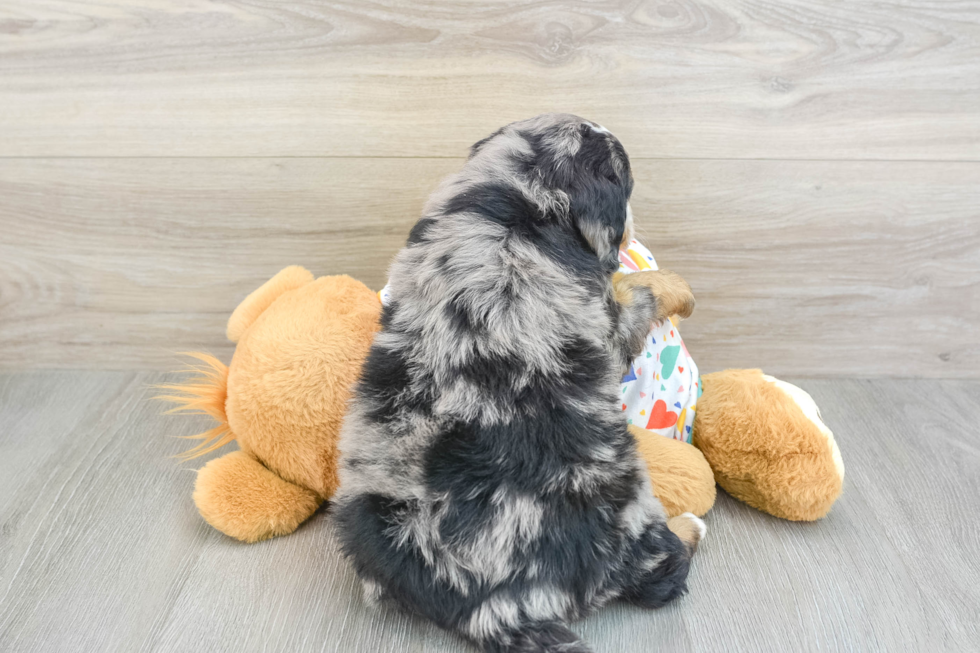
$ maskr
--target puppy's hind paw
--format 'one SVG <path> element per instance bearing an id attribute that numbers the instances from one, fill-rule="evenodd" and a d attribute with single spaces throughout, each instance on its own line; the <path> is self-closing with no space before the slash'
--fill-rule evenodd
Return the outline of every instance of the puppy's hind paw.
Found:
<path id="1" fill-rule="evenodd" d="M 705 522 L 697 516 L 690 512 L 686 512 L 681 515 L 688 517 L 697 526 L 699 533 L 699 542 L 705 538 L 707 532 L 707 528 Z"/>
<path id="2" fill-rule="evenodd" d="M 667 527 L 680 539 L 688 546 L 692 553 L 697 547 L 701 540 L 705 538 L 707 530 L 706 524 L 699 518 L 691 513 L 687 512 L 667 520 Z"/>

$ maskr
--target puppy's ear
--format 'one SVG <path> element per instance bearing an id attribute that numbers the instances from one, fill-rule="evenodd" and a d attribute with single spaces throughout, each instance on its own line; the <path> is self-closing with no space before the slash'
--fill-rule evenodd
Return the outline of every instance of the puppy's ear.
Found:
<path id="1" fill-rule="evenodd" d="M 613 272 L 618 266 L 618 250 L 627 226 L 628 204 L 633 184 L 628 157 L 620 142 L 606 131 L 599 131 L 587 126 L 582 127 L 582 144 L 574 158 L 573 164 L 574 176 L 570 179 L 569 206 L 571 217 L 575 226 L 606 268 Z"/>

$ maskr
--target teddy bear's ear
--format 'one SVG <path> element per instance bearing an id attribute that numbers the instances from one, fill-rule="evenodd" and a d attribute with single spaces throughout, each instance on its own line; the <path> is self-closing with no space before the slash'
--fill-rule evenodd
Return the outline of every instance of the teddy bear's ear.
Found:
<path id="1" fill-rule="evenodd" d="M 312 273 L 300 266 L 290 266 L 282 270 L 245 298 L 234 311 L 228 321 L 226 334 L 230 341 L 236 344 L 243 334 L 270 305 L 283 294 L 306 285 L 314 280 Z"/>

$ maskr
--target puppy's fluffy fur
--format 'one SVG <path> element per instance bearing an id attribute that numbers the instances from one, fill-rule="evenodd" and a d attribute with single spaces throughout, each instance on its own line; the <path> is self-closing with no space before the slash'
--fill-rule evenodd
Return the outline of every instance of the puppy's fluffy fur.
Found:
<path id="1" fill-rule="evenodd" d="M 684 283 L 678 308 L 658 302 L 654 277 L 614 284 L 618 248 L 630 228 L 628 201 L 633 185 L 628 157 L 620 142 L 603 128 L 575 116 L 550 114 L 509 125 L 474 145 L 463 171 L 446 179 L 432 197 L 390 270 L 391 297 L 343 426 L 341 482 L 334 513 L 343 547 L 372 598 L 385 598 L 475 642 L 486 651 L 588 651 L 564 624 L 618 596 L 654 608 L 685 592 L 689 561 L 701 532 L 683 525 L 670 530 L 617 402 L 622 368 L 640 349 L 653 320 L 690 309 L 690 291 Z"/>

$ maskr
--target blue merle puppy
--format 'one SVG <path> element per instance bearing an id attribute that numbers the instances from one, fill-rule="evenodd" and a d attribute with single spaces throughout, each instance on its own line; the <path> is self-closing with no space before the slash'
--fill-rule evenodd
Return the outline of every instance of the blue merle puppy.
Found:
<path id="1" fill-rule="evenodd" d="M 691 557 L 705 527 L 693 514 L 666 520 L 617 402 L 622 370 L 640 350 L 652 323 L 674 314 L 690 315 L 694 301 L 686 282 L 666 270 L 617 275 L 618 250 L 633 228 L 628 202 L 633 184 L 629 160 L 621 143 L 603 127 L 575 116 L 550 114 L 511 124 L 475 144 L 462 171 L 446 179 L 432 196 L 390 270 L 390 300 L 352 400 L 341 436 L 341 483 L 333 511 L 344 552 L 351 559 L 370 600 L 385 599 L 464 636 L 485 651 L 589 651 L 565 625 L 617 597 L 653 609 L 684 593 Z"/>

